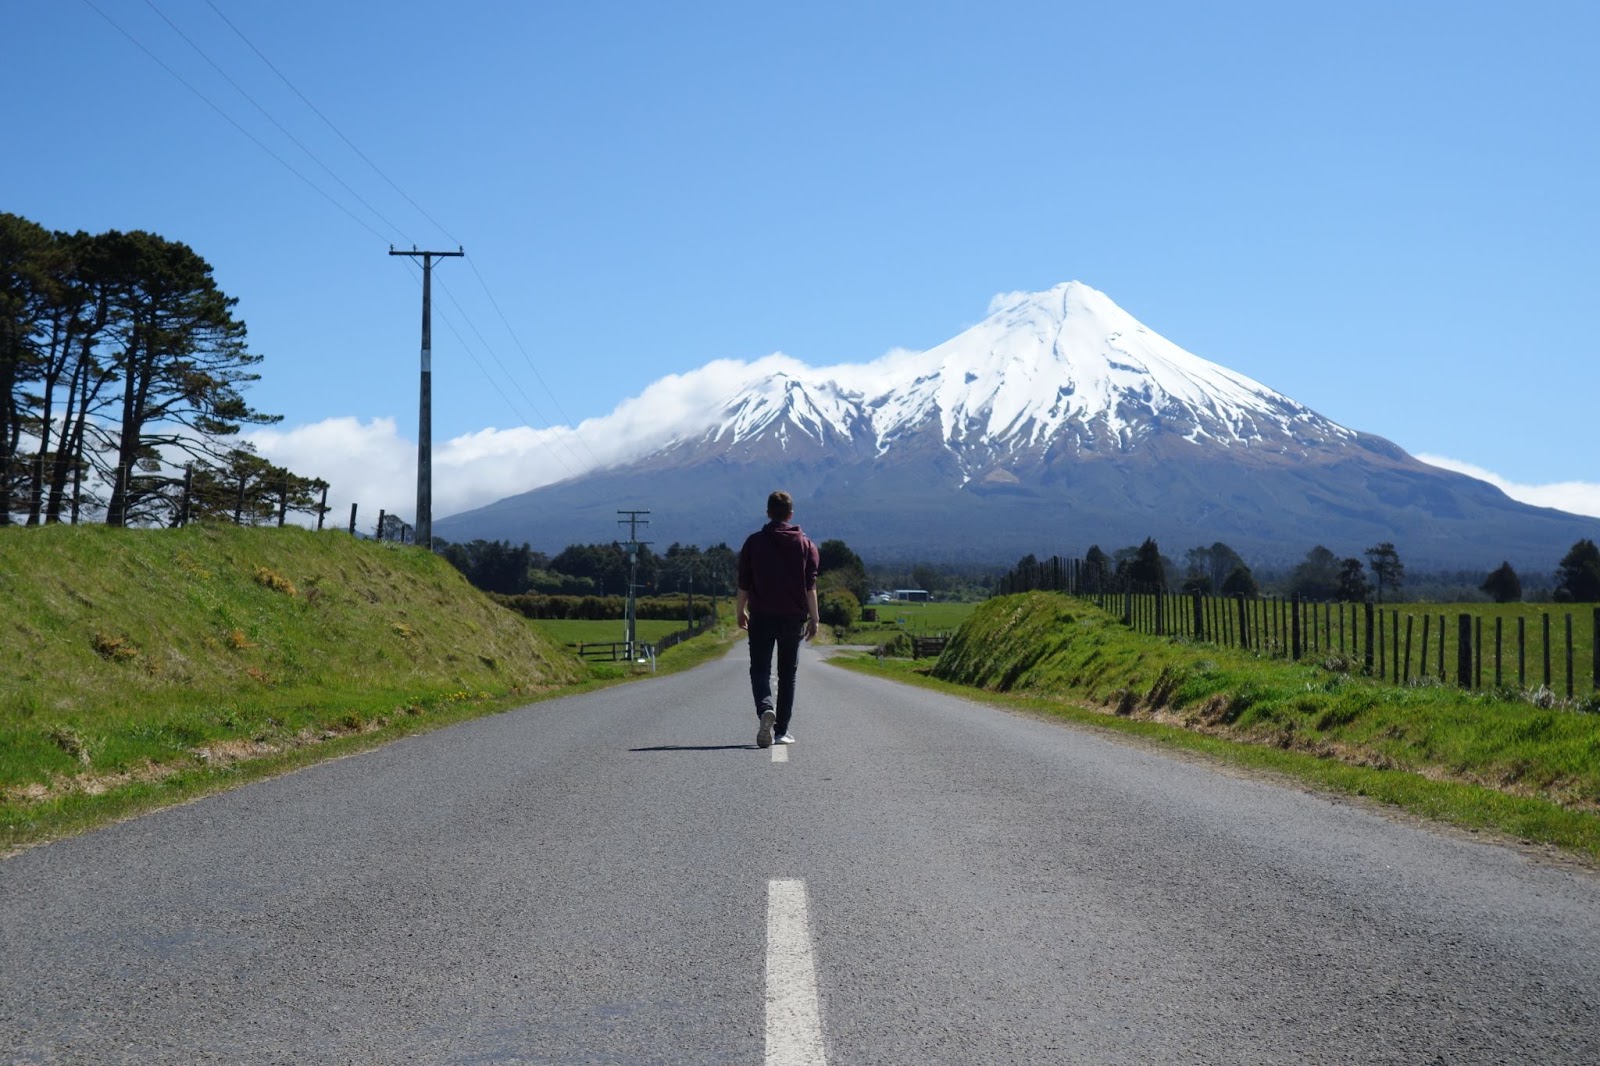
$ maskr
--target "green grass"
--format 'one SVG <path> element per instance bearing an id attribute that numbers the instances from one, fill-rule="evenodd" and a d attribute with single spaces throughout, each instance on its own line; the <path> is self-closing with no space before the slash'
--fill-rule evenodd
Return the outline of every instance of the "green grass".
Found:
<path id="1" fill-rule="evenodd" d="M 178 530 L 117 530 L 99 526 L 0 529 L 0 816 L 0 853 L 404 736 L 597 685 L 642 678 L 629 664 L 582 663 L 563 644 L 568 631 L 590 639 L 618 640 L 621 622 L 530 622 L 473 589 L 448 562 L 417 549 L 298 529 L 241 529 L 221 524 Z M 658 658 L 657 673 L 681 671 L 725 651 L 730 634 L 711 632 L 676 646 Z M 652 641 L 683 626 L 673 621 L 640 621 L 640 635 Z"/>
<path id="2" fill-rule="evenodd" d="M 1434 685 L 1399 687 L 1368 680 L 1314 662 L 1292 663 L 1191 642 L 1136 634 L 1094 606 L 1046 592 L 991 599 L 972 614 L 933 668 L 928 681 L 980 690 L 1054 714 L 1147 735 L 1314 780 L 1323 784 L 1397 803 L 1421 814 L 1471 827 L 1488 827 L 1600 856 L 1600 715 L 1539 707 L 1499 696 Z"/>
<path id="3" fill-rule="evenodd" d="M 446 561 L 414 549 L 301 530 L 196 526 L 182 531 L 60 527 L 0 530 L 0 700 L 0 850 L 319 757 L 518 704 L 589 681 L 591 675 L 544 632 L 475 591 Z"/>
<path id="4" fill-rule="evenodd" d="M 900 631 L 921 634 L 952 633 L 971 615 L 979 604 L 971 602 L 929 602 L 925 603 L 892 603 L 866 606 L 876 610 L 878 621 L 874 623 L 862 623 L 852 627 L 852 632 L 870 634 L 896 632 Z"/>

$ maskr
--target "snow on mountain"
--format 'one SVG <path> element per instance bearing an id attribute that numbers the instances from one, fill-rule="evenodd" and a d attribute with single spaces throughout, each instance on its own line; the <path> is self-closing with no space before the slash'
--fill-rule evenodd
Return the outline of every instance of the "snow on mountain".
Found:
<path id="1" fill-rule="evenodd" d="M 1102 293 L 1076 282 L 997 298 L 984 321 L 926 352 L 897 351 L 868 363 L 812 368 L 780 353 L 749 363 L 727 360 L 662 378 L 606 416 L 579 426 L 596 467 L 435 523 L 435 533 L 450 540 L 497 539 L 541 544 L 549 551 L 611 533 L 619 507 L 650 509 L 654 528 L 683 543 L 713 544 L 736 535 L 772 488 L 782 486 L 804 501 L 804 524 L 879 560 L 1008 562 L 1025 554 L 1138 544 L 1150 536 L 1169 547 L 1222 540 L 1258 564 L 1289 565 L 1318 543 L 1345 555 L 1386 540 L 1399 544 L 1409 560 L 1447 566 L 1548 565 L 1580 537 L 1600 538 L 1595 520 L 1517 504 L 1488 483 L 1421 464 L 1389 441 L 1337 425 L 1258 382 L 1194 355 L 1147 329 Z"/>
<path id="2" fill-rule="evenodd" d="M 831 435 L 852 439 L 860 425 L 862 413 L 857 399 L 846 394 L 831 379 L 808 383 L 799 377 L 783 371 L 749 385 L 724 406 L 721 421 L 708 432 L 707 440 L 736 442 L 756 437 L 770 431 L 786 442 L 790 427 L 825 444 Z"/>
<path id="3" fill-rule="evenodd" d="M 1080 451 L 1126 451 L 1159 432 L 1175 433 L 1194 443 L 1285 449 L 1297 443 L 1352 441 L 1356 435 L 1256 381 L 1186 351 L 1146 328 L 1099 290 L 1070 281 L 1041 293 L 1017 293 L 996 299 L 986 319 L 947 342 L 921 353 L 897 352 L 871 363 L 814 370 L 802 367 L 754 381 L 730 398 L 702 439 L 706 443 L 752 441 L 771 435 L 785 449 L 800 436 L 821 443 L 869 438 L 880 457 L 910 437 L 937 430 L 937 439 L 958 458 L 967 475 L 1000 461 L 1042 451 L 1063 442 Z"/>

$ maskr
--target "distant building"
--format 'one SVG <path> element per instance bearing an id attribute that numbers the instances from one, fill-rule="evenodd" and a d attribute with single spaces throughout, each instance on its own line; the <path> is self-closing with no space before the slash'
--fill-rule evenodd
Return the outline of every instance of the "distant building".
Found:
<path id="1" fill-rule="evenodd" d="M 926 590 L 918 589 L 897 589 L 892 592 L 893 599 L 898 601 L 919 602 L 928 602 L 931 596 Z"/>

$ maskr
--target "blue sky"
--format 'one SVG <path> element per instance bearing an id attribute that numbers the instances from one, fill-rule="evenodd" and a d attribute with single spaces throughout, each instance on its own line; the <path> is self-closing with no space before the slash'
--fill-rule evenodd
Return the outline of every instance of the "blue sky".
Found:
<path id="1" fill-rule="evenodd" d="M 935 345 L 982 318 L 993 294 L 1083 280 L 1182 347 L 1257 379 L 1348 426 L 1388 437 L 1414 453 L 1487 473 L 1533 501 L 1600 514 L 1592 430 L 1600 372 L 1594 318 L 1600 281 L 1598 5 L 1449 3 L 631 4 L 59 0 L 8 4 L 1 86 L 14 108 L 0 207 L 57 229 L 147 229 L 190 244 L 212 263 L 266 359 L 251 401 L 286 419 L 265 450 L 335 484 L 335 496 L 406 512 L 413 473 L 420 282 L 388 245 L 467 249 L 435 273 L 434 445 L 495 472 L 458 494 L 437 486 L 438 513 L 516 488 L 559 457 L 527 432 L 603 416 L 659 379 L 724 359 L 752 361 L 778 351 L 818 367 Z"/>

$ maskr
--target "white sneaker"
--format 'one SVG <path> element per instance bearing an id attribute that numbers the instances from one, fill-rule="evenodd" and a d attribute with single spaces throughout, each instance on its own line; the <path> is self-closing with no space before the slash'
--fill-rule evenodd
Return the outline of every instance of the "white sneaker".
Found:
<path id="1" fill-rule="evenodd" d="M 756 741 L 758 748 L 767 748 L 772 745 L 774 738 L 773 732 L 776 716 L 775 710 L 767 709 L 761 715 Z"/>
<path id="2" fill-rule="evenodd" d="M 782 744 L 791 744 L 795 743 L 795 738 L 791 735 L 786 733 L 780 735 L 775 738 L 775 743 Z"/>

